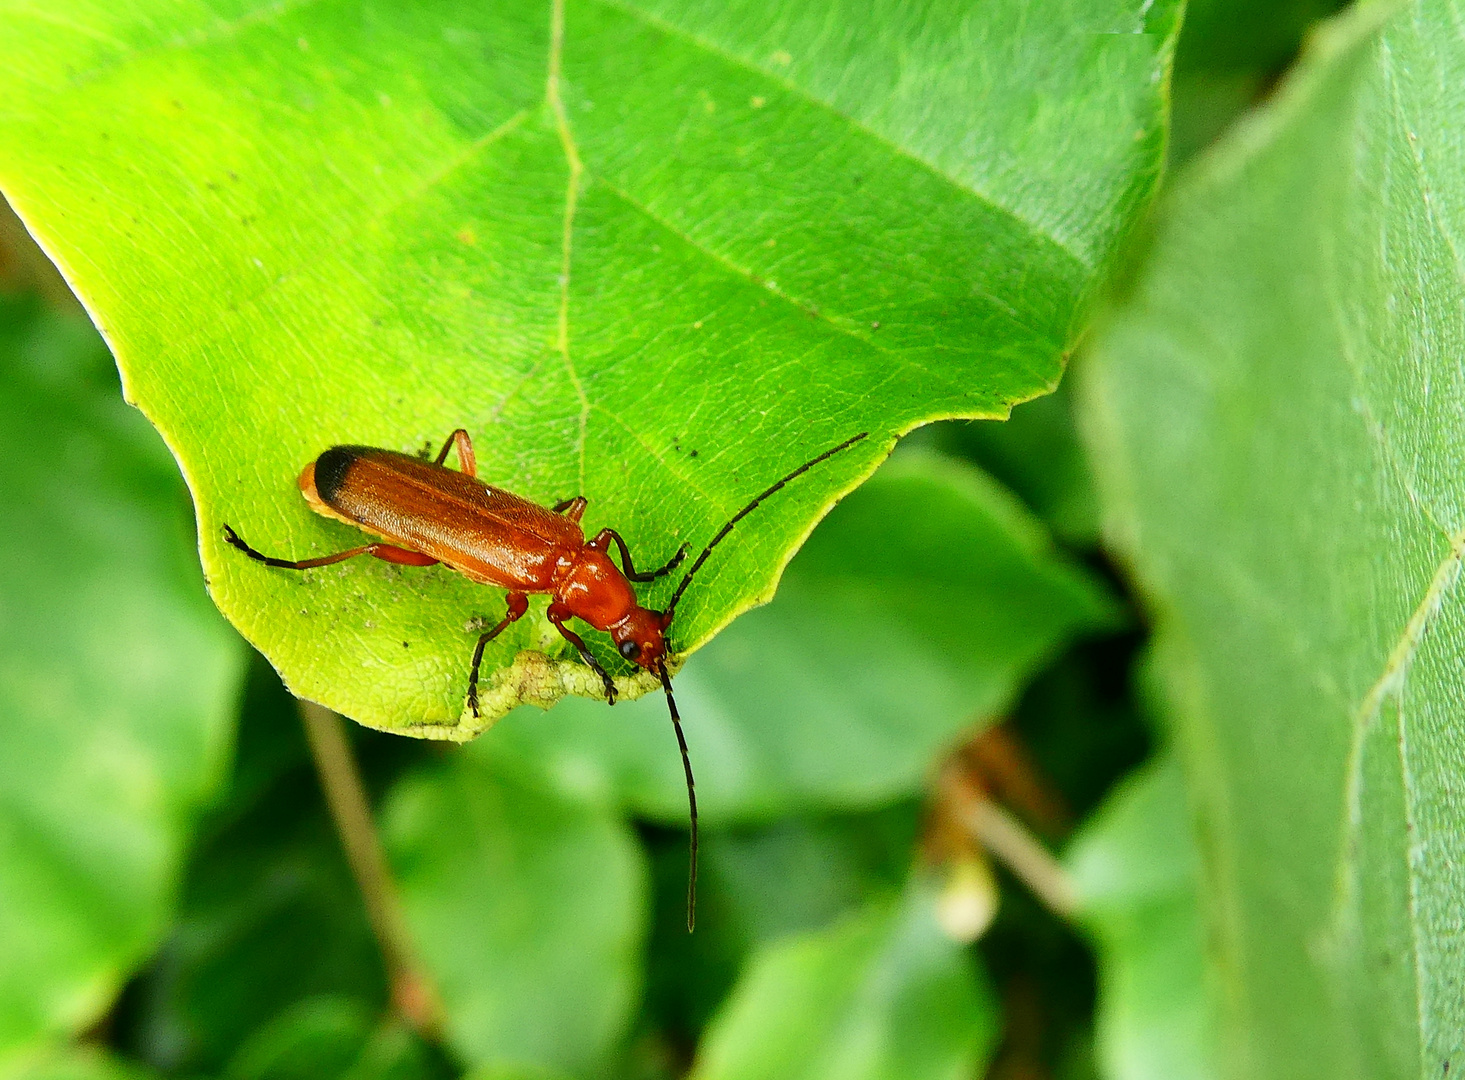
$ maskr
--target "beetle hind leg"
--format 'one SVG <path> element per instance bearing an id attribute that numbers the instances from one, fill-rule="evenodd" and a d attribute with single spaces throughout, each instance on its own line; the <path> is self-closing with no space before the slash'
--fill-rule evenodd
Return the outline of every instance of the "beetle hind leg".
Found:
<path id="1" fill-rule="evenodd" d="M 510 592 L 506 595 L 507 613 L 500 622 L 480 636 L 473 654 L 468 687 L 467 702 L 469 708 L 475 718 L 479 717 L 479 708 L 477 691 L 481 662 L 486 645 L 499 635 L 503 630 L 523 616 L 528 608 L 527 596 L 522 593 Z"/>
<path id="2" fill-rule="evenodd" d="M 316 558 L 301 560 L 286 560 L 268 556 L 247 544 L 228 524 L 222 526 L 225 541 L 252 559 L 271 567 L 296 570 L 303 570 L 330 565 L 365 554 L 397 565 L 428 566 L 436 564 L 439 560 L 415 551 L 380 543 L 374 543 Z"/>

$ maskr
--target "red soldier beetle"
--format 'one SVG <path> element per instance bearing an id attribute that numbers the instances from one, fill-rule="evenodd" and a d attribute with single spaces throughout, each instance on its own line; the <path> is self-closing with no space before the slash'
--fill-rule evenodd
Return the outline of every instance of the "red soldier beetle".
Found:
<path id="1" fill-rule="evenodd" d="M 478 716 L 477 686 L 484 648 L 528 611 L 528 593 L 549 593 L 548 619 L 601 679 L 609 705 L 615 705 L 616 691 L 612 678 L 566 621 L 576 617 L 611 636 L 621 656 L 656 675 L 663 688 L 683 762 L 689 802 L 690 846 L 688 929 L 694 927 L 698 821 L 693 773 L 665 659 L 668 651 L 665 635 L 687 586 L 718 544 L 764 500 L 809 469 L 867 437 L 864 431 L 811 459 L 769 486 L 731 518 L 698 555 L 661 612 L 640 605 L 631 583 L 652 581 L 678 567 L 687 552 L 685 543 L 664 567 L 638 573 L 622 536 L 608 527 L 586 542 L 579 523 L 589 500 L 580 495 L 547 508 L 479 480 L 471 438 L 459 427 L 448 438 L 433 461 L 390 450 L 356 445 L 333 446 L 301 472 L 298 483 L 311 510 L 387 540 L 311 559 L 286 560 L 268 556 L 249 546 L 227 523 L 223 526 L 224 539 L 249 557 L 270 567 L 305 571 L 365 554 L 398 565 L 431 566 L 439 562 L 479 583 L 507 589 L 505 617 L 479 637 L 472 656 L 466 704 Z M 443 464 L 455 445 L 460 467 L 456 472 Z M 622 559 L 619 569 L 611 558 L 612 544 Z"/>

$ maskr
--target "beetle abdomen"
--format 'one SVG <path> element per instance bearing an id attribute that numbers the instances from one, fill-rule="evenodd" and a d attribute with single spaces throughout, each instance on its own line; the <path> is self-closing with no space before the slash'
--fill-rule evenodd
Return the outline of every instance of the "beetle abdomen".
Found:
<path id="1" fill-rule="evenodd" d="M 430 555 L 478 582 L 538 591 L 549 590 L 561 547 L 579 548 L 585 542 L 579 526 L 560 515 L 452 469 L 392 451 L 362 446 L 339 446 L 328 449 L 301 474 L 300 487 L 315 511 L 375 533 L 388 542 Z"/>

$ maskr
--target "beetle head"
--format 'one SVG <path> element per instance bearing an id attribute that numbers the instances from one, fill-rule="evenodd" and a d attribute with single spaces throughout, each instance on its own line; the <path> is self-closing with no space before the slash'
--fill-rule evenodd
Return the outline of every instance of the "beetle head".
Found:
<path id="1" fill-rule="evenodd" d="M 637 606 L 624 620 L 610 628 L 611 637 L 622 656 L 654 674 L 662 664 L 667 651 L 664 632 L 670 619 L 661 612 Z"/>

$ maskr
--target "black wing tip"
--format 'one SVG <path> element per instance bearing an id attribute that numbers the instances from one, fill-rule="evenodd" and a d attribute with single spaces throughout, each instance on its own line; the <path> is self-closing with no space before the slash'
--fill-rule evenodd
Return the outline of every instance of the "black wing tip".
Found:
<path id="1" fill-rule="evenodd" d="M 335 446 L 326 450 L 317 458 L 314 468 L 314 482 L 316 491 L 320 499 L 328 505 L 334 504 L 337 495 L 345 483 L 350 469 L 361 456 L 362 447 L 352 446 Z"/>

